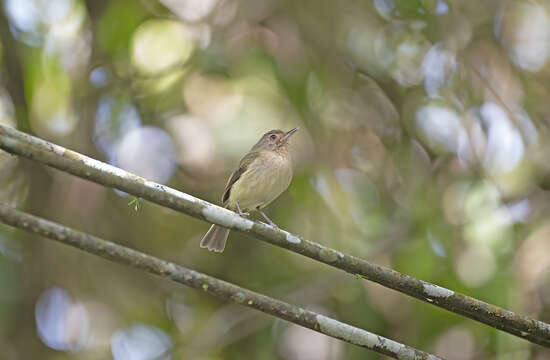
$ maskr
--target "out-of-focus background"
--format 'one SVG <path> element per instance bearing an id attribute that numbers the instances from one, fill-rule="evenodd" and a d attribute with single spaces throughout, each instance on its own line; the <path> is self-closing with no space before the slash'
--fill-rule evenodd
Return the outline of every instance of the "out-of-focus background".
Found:
<path id="1" fill-rule="evenodd" d="M 292 1 L 260 0 L 2 0 L 0 22 L 0 122 L 216 203 L 227 178 L 242 156 L 267 129 L 301 127 L 291 144 L 296 173 L 289 189 L 266 212 L 281 227 L 312 240 L 408 274 L 548 322 L 550 317 L 550 10 L 548 1 L 456 0 Z M 381 356 L 248 309 L 226 304 L 193 290 L 0 225 L 0 346 L 2 359 L 307 359 L 377 359 Z M 303 306 L 449 359 L 549 359 L 548 350 L 233 231 L 224 254 L 212 254 L 197 245 L 209 224 L 143 201 L 137 212 L 126 195 L 0 151 L 0 200 L 32 213 Z"/>

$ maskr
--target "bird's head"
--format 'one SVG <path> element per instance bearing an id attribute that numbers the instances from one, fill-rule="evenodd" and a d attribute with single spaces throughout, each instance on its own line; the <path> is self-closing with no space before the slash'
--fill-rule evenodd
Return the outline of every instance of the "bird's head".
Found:
<path id="1" fill-rule="evenodd" d="M 256 144 L 252 149 L 253 151 L 268 150 L 276 150 L 287 147 L 289 138 L 300 128 L 297 127 L 285 132 L 279 129 L 271 130 L 264 134 L 260 140 Z"/>

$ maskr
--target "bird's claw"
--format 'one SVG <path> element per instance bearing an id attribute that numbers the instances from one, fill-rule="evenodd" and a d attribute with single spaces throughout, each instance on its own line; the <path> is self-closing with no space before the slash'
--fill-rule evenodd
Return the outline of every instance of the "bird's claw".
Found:
<path id="1" fill-rule="evenodd" d="M 250 214 L 249 212 L 243 212 L 240 207 L 238 201 L 236 203 L 236 207 L 238 212 L 240 216 L 247 218 L 251 215 Z"/>

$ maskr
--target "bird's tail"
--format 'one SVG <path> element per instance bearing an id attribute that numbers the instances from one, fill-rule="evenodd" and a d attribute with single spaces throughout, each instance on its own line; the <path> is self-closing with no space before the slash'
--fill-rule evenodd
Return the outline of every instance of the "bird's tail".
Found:
<path id="1" fill-rule="evenodd" d="M 200 242 L 200 248 L 206 248 L 211 251 L 218 252 L 223 252 L 228 236 L 230 230 L 226 228 L 216 225 L 212 225 L 208 231 L 203 237 Z"/>

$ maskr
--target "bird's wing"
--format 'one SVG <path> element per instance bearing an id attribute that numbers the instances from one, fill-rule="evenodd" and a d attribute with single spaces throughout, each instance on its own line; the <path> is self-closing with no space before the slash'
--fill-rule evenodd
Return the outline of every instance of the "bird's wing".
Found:
<path id="1" fill-rule="evenodd" d="M 225 206 L 229 199 L 232 186 L 241 176 L 247 169 L 250 164 L 259 156 L 259 152 L 250 152 L 245 155 L 240 161 L 239 166 L 237 170 L 233 172 L 226 185 L 224 192 L 222 196 L 222 202 Z"/>

